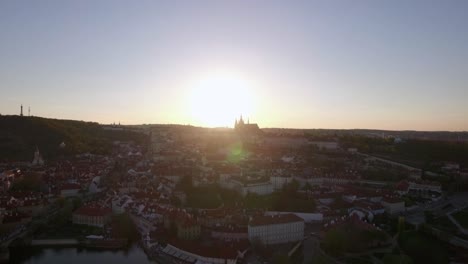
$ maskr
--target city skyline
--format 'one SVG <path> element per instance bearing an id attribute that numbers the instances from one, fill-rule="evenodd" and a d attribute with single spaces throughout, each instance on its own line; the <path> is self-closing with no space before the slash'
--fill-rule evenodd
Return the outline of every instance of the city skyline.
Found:
<path id="1" fill-rule="evenodd" d="M 465 103 L 468 71 L 468 37 L 465 33 L 467 2 L 417 1 L 409 3 L 402 1 L 383 2 L 307 1 L 288 4 L 277 1 L 239 2 L 203 1 L 178 5 L 174 3 L 145 1 L 132 5 L 112 1 L 63 3 L 59 1 L 27 2 L 5 1 L 0 4 L 0 58 L 0 88 L 2 96 L 0 111 L 1 115 L 18 114 L 22 103 L 25 116 L 31 107 L 31 115 L 55 118 L 126 124 L 173 123 L 201 126 L 233 126 L 235 118 L 242 114 L 262 127 L 421 130 L 468 131 L 468 108 Z"/>

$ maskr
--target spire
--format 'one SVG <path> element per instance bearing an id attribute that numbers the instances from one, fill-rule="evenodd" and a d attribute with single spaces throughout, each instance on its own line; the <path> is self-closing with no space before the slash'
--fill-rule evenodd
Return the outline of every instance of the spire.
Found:
<path id="1" fill-rule="evenodd" d="M 23 116 L 23 106 L 21 103 L 21 107 L 20 110 L 21 108 L 20 112 L 20 116 Z"/>

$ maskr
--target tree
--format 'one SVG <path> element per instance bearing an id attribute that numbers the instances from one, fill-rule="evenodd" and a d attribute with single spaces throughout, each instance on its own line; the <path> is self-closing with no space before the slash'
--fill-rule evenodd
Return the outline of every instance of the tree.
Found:
<path id="1" fill-rule="evenodd" d="M 404 232 L 405 228 L 405 218 L 402 216 L 401 215 L 398 219 L 398 233 L 400 233 Z"/>
<path id="2" fill-rule="evenodd" d="M 188 175 L 184 175 L 186 176 L 183 176 L 179 183 L 177 185 L 177 189 L 181 190 L 187 193 L 191 191 L 193 188 L 193 184 L 192 177 Z"/>
<path id="3" fill-rule="evenodd" d="M 391 254 L 387 254 L 383 257 L 382 262 L 385 264 L 411 264 L 413 263 L 410 257 L 406 255 L 401 255 L 403 254 L 397 255 Z"/>
<path id="4" fill-rule="evenodd" d="M 288 193 L 296 193 L 298 190 L 300 186 L 299 182 L 295 179 L 294 178 L 291 182 L 286 185 L 285 191 Z"/>
<path id="5" fill-rule="evenodd" d="M 56 202 L 59 207 L 59 208 L 63 208 L 65 206 L 66 200 L 64 197 L 59 197 L 56 201 Z"/>
<path id="6" fill-rule="evenodd" d="M 292 264 L 292 262 L 287 255 L 283 254 L 277 254 L 274 256 L 273 263 L 278 264 Z"/>
<path id="7" fill-rule="evenodd" d="M 335 229 L 334 230 L 330 230 L 326 235 L 323 242 L 324 249 L 326 249 L 330 254 L 334 255 L 338 255 L 346 251 L 346 243 L 347 239 L 345 235 L 341 230 Z"/>
<path id="8" fill-rule="evenodd" d="M 336 263 L 332 261 L 326 257 L 322 255 L 315 255 L 313 258 L 308 264 L 333 264 Z"/>
<path id="9" fill-rule="evenodd" d="M 130 240 L 131 241 L 138 241 L 140 237 L 140 234 L 136 226 L 130 217 L 127 213 L 122 214 L 117 216 L 114 216 L 113 220 L 115 224 L 116 230 L 115 229 L 116 234 L 122 238 L 126 238 Z"/>
<path id="10" fill-rule="evenodd" d="M 432 223 L 434 221 L 434 217 L 432 212 L 427 210 L 425 211 L 424 212 L 426 223 Z"/>
<path id="11" fill-rule="evenodd" d="M 74 198 L 72 201 L 73 205 L 73 209 L 75 210 L 79 208 L 82 204 L 82 200 L 79 198 Z"/>
<path id="12" fill-rule="evenodd" d="M 309 182 L 305 182 L 307 183 L 302 187 L 302 190 L 309 191 L 313 189 L 311 185 L 310 186 Z"/>
<path id="13" fill-rule="evenodd" d="M 255 254 L 261 254 L 265 248 L 265 247 L 260 238 L 258 237 L 254 237 L 251 241 L 252 249 Z"/>

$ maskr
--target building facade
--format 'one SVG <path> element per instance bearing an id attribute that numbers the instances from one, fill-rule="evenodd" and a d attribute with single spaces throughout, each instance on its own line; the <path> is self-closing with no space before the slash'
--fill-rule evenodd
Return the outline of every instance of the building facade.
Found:
<path id="1" fill-rule="evenodd" d="M 293 214 L 282 214 L 278 215 L 262 216 L 253 218 L 248 225 L 248 237 L 251 243 L 255 243 L 259 242 L 264 245 L 270 245 L 294 242 L 301 241 L 304 237 L 304 220 L 301 218 Z"/>
<path id="2" fill-rule="evenodd" d="M 88 206 L 83 206 L 76 210 L 73 214 L 73 224 L 79 224 L 93 226 L 102 227 L 110 220 L 112 212 L 111 208 L 99 207 L 100 206 L 86 205 Z"/>

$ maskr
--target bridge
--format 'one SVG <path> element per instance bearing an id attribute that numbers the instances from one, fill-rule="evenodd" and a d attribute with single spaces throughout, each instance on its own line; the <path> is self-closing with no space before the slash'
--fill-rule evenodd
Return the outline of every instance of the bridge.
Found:
<path id="1" fill-rule="evenodd" d="M 72 246 L 79 245 L 79 241 L 76 239 L 40 239 L 36 240 L 32 240 L 31 242 L 31 246 Z"/>
<path id="2" fill-rule="evenodd" d="M 8 238 L 0 242 L 0 263 L 8 263 L 10 254 L 9 247 L 12 242 L 18 239 L 21 239 L 26 237 L 30 234 L 28 230 L 24 229 L 16 233 L 14 232 L 9 235 Z"/>

